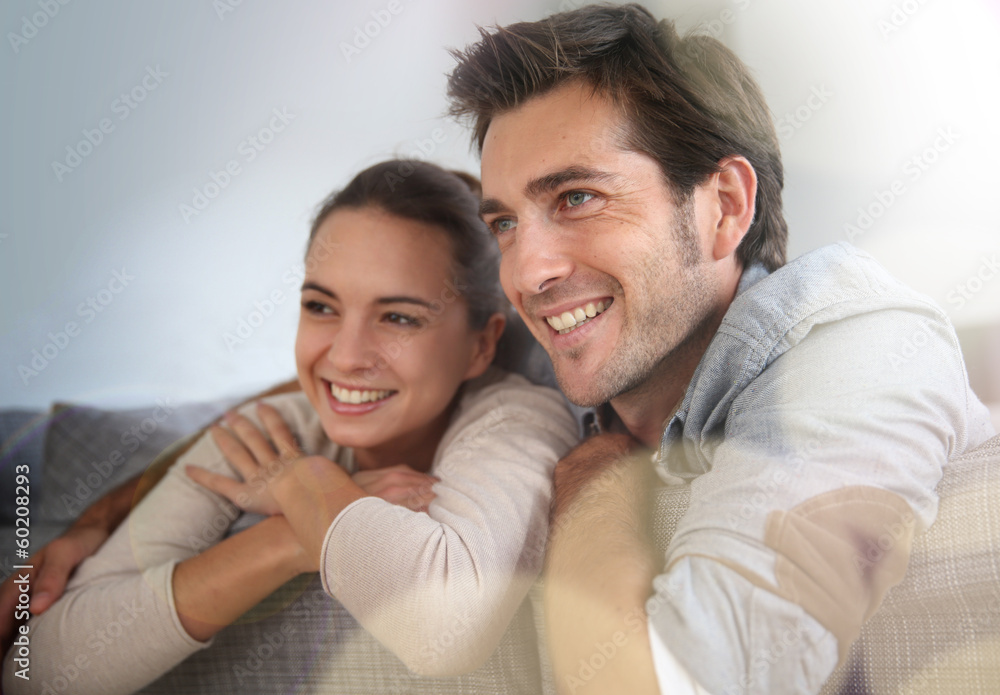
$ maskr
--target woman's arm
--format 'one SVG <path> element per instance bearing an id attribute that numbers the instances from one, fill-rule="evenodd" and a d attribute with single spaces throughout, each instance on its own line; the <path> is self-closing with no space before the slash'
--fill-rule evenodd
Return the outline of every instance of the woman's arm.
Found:
<path id="1" fill-rule="evenodd" d="M 577 426 L 557 392 L 530 386 L 516 377 L 465 401 L 439 450 L 432 472 L 441 478 L 427 513 L 414 512 L 374 497 L 357 500 L 336 517 L 323 540 L 320 572 L 325 588 L 345 606 L 365 628 L 390 649 L 412 670 L 421 675 L 446 676 L 470 672 L 490 658 L 539 571 L 543 560 L 553 465 L 577 440 Z"/>
<path id="2" fill-rule="evenodd" d="M 224 627 L 230 624 L 285 583 L 301 573 L 317 571 L 317 555 L 308 555 L 299 543 L 287 520 L 282 516 L 272 516 L 179 564 L 173 573 L 173 590 L 178 616 L 186 632 L 195 640 L 206 641 Z"/>
<path id="3" fill-rule="evenodd" d="M 31 692 L 74 672 L 73 692 L 126 693 L 141 688 L 202 647 L 202 640 L 303 569 L 301 549 L 284 518 L 271 519 L 219 543 L 238 513 L 232 505 L 195 484 L 176 466 L 133 512 L 102 549 L 79 568 L 62 599 L 29 623 L 31 644 Z M 184 460 L 198 463 L 226 475 L 235 476 L 211 439 L 203 438 Z M 9 654 L 5 670 L 5 692 L 20 692 L 30 684 L 16 677 Z"/>
<path id="4" fill-rule="evenodd" d="M 322 456 L 298 457 L 274 411 L 258 410 L 271 440 L 245 418 L 229 418 L 232 434 L 217 431 L 219 443 L 245 480 L 237 482 L 189 469 L 192 478 L 243 506 L 261 512 L 284 512 L 309 556 L 321 555 L 321 575 L 326 591 L 339 600 L 367 629 L 418 674 L 444 676 L 472 671 L 492 654 L 540 568 L 545 544 L 552 469 L 557 459 L 577 441 L 577 426 L 557 392 L 532 386 L 519 377 L 509 379 L 463 400 L 455 420 L 440 445 L 433 472 L 440 477 L 427 513 L 416 512 L 367 494 L 337 465 Z"/>
<path id="5" fill-rule="evenodd" d="M 30 581 L 32 614 L 41 614 L 61 596 L 72 573 L 83 560 L 95 553 L 139 501 L 160 481 L 170 467 L 194 445 L 209 429 L 205 428 L 196 434 L 176 442 L 157 457 L 143 474 L 129 479 L 95 502 L 61 535 L 38 551 L 26 564 L 33 566 L 26 573 Z M 14 619 L 15 607 L 20 591 L 14 580 L 25 573 L 12 574 L 0 587 L 0 651 L 5 653 L 13 639 L 19 623 Z M 266 397 L 300 390 L 300 383 L 294 378 L 255 396 L 244 403 Z"/>

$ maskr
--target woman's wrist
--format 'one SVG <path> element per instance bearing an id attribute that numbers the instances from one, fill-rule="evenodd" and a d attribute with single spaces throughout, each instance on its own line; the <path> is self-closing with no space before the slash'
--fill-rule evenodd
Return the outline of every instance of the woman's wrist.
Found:
<path id="1" fill-rule="evenodd" d="M 258 522 L 265 527 L 271 545 L 278 553 L 277 557 L 278 561 L 284 564 L 295 575 L 318 571 L 319 561 L 319 555 L 309 553 L 300 541 L 289 521 L 284 515 L 275 515 Z"/>
<path id="2" fill-rule="evenodd" d="M 288 466 L 274 482 L 274 496 L 304 549 L 318 563 L 325 537 L 330 526 L 343 509 L 356 500 L 369 495 L 355 483 L 345 471 L 333 462 L 318 456 L 310 456 L 298 460 Z"/>

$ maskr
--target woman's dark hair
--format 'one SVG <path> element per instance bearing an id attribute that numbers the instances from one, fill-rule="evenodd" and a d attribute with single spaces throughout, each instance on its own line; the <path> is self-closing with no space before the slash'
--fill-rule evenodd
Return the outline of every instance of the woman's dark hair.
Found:
<path id="1" fill-rule="evenodd" d="M 334 211 L 343 208 L 356 209 L 374 207 L 394 216 L 433 225 L 445 232 L 450 241 L 452 252 L 452 275 L 450 288 L 462 296 L 468 305 L 470 327 L 482 330 L 493 313 L 504 312 L 507 305 L 499 283 L 499 253 L 495 242 L 479 215 L 479 181 L 465 172 L 452 172 L 419 160 L 390 160 L 375 165 L 359 173 L 345 188 L 330 195 L 321 205 L 315 217 L 310 231 L 308 252 L 322 223 Z"/>

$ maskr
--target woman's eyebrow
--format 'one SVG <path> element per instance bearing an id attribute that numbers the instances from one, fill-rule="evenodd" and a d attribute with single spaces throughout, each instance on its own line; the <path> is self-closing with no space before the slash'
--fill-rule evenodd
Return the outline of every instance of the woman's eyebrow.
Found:
<path id="1" fill-rule="evenodd" d="M 388 297 L 383 297 L 376 300 L 376 303 L 381 304 L 395 304 L 399 303 L 419 305 L 428 309 L 432 309 L 432 303 L 421 298 L 406 296 L 390 296 Z"/>
<path id="2" fill-rule="evenodd" d="M 312 281 L 307 281 L 303 283 L 300 291 L 313 290 L 328 296 L 334 299 L 338 299 L 337 295 L 332 291 Z"/>
<path id="3" fill-rule="evenodd" d="M 429 309 L 433 308 L 432 302 L 416 297 L 401 295 L 393 296 L 382 297 L 375 300 L 377 304 L 384 305 L 401 303 L 418 305 Z M 312 281 L 306 281 L 301 288 L 302 291 L 311 290 L 321 293 L 335 299 L 339 299 L 336 293 Z"/>

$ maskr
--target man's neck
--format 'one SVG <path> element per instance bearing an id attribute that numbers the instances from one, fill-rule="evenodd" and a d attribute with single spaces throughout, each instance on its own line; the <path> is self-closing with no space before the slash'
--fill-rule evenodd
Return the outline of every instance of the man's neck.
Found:
<path id="1" fill-rule="evenodd" d="M 731 300 L 731 299 L 707 317 L 691 334 L 688 338 L 662 359 L 639 386 L 612 399 L 610 404 L 631 435 L 647 446 L 655 449 L 659 446 L 664 427 L 682 402 L 683 397 L 700 361 L 719 327 Z"/>

